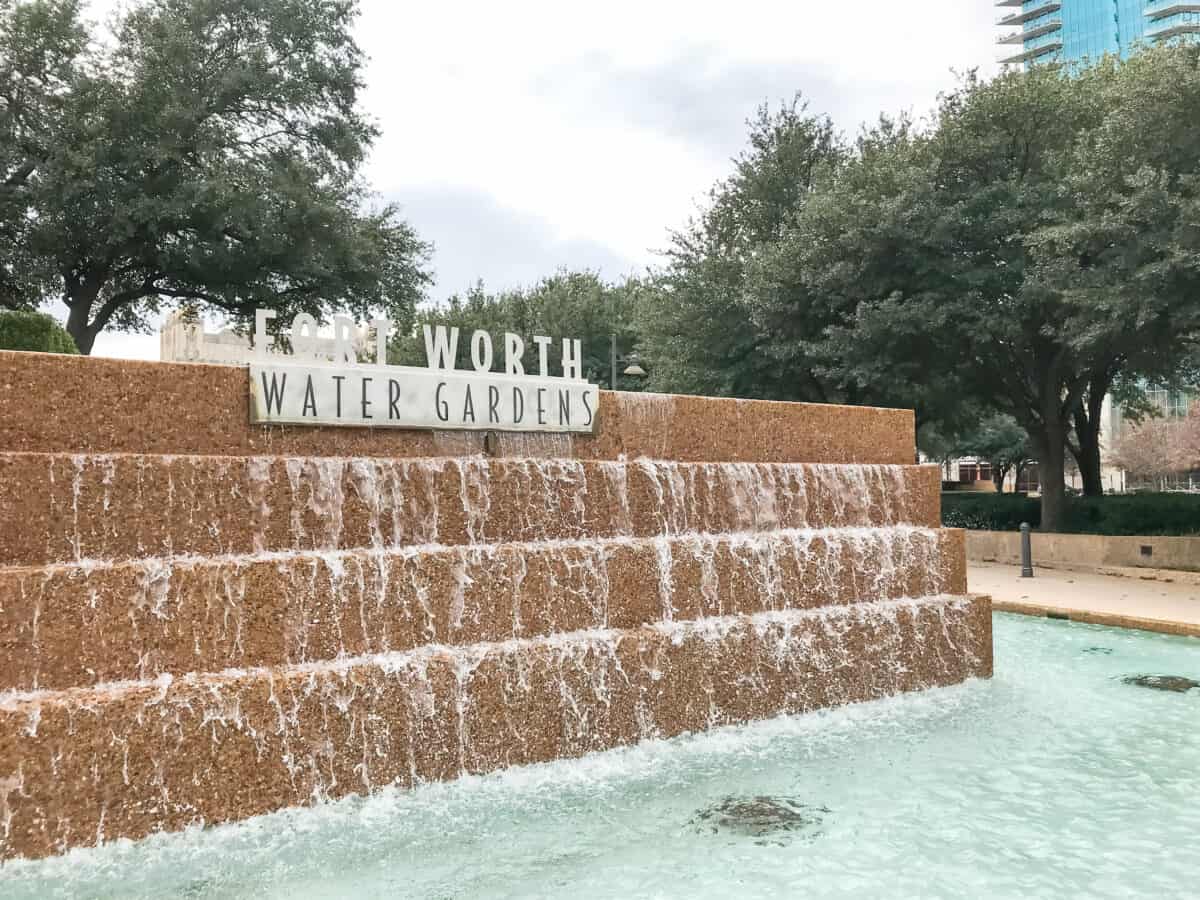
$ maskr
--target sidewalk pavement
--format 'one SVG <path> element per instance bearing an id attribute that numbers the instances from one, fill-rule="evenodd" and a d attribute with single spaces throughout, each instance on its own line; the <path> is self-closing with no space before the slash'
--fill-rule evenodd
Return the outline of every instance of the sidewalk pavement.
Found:
<path id="1" fill-rule="evenodd" d="M 996 610 L 1200 637 L 1200 585 L 1192 579 L 1171 582 L 1088 571 L 1036 568 L 1034 578 L 1021 578 L 1019 566 L 994 563 L 969 562 L 968 583 L 970 592 L 991 595 Z"/>

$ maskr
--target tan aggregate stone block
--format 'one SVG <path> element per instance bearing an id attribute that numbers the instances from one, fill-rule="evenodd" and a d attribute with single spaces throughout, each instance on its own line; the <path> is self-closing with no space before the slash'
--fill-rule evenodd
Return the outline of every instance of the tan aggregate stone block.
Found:
<path id="1" fill-rule="evenodd" d="M 0 783 L 6 826 L 0 834 L 0 857 L 40 856 L 119 837 L 138 838 L 159 830 L 235 820 L 293 805 L 499 768 L 572 757 L 642 740 L 875 698 L 991 674 L 990 606 L 985 598 L 930 598 L 684 623 L 461 648 L 454 653 L 442 648 L 316 665 L 7 697 L 0 704 Z"/>
<path id="2" fill-rule="evenodd" d="M 725 461 L 913 464 L 915 460 L 915 431 L 912 411 L 756 400 L 738 400 L 662 394 L 602 392 L 596 444 L 590 447 L 586 439 L 576 438 L 576 456 L 608 458 L 614 451 L 630 458 L 645 457 L 686 461 L 716 460 Z"/>
<path id="3" fill-rule="evenodd" d="M 483 452 L 484 432 L 452 432 L 326 427 L 252 426 L 249 422 L 248 370 L 243 367 L 150 362 L 0 351 L 0 452 L 413 457 L 470 455 Z M 502 455 L 615 459 L 621 456 L 684 460 L 909 464 L 915 460 L 915 429 L 912 411 L 826 405 L 602 392 L 595 435 L 500 435 L 499 451 Z"/>
<path id="4" fill-rule="evenodd" d="M 176 555 L 207 556 L 272 551 L 577 539 L 602 537 L 904 524 L 938 527 L 940 473 L 936 466 L 884 466 L 852 467 L 800 464 L 630 463 L 470 458 L 405 460 L 250 457 L 0 454 L 0 521 L 12 524 L 0 530 L 0 564 L 29 566 L 85 560 L 119 560 Z"/>
<path id="5" fill-rule="evenodd" d="M 249 425 L 247 371 L 239 367 L 146 363 L 0 351 L 0 859 L 246 817 L 293 805 L 592 752 L 647 739 L 880 697 L 992 674 L 990 603 L 966 593 L 964 533 L 940 529 L 939 469 L 914 466 L 911 411 L 602 392 L 595 435 L 498 433 L 484 456 L 484 433 Z"/>
<path id="6" fill-rule="evenodd" d="M 469 644 L 596 628 L 633 628 L 653 622 L 965 592 L 962 532 L 898 527 L 879 529 L 768 532 L 761 534 L 452 547 L 439 549 L 165 561 L 0 570 L 0 689 L 60 688 L 239 667 L 284 665 L 411 649 L 427 644 Z"/>

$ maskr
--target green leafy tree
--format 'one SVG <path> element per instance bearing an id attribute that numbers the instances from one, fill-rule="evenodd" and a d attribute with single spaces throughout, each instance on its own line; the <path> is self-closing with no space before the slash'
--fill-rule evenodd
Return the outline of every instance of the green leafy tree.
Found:
<path id="1" fill-rule="evenodd" d="M 816 340 L 828 372 L 887 393 L 893 381 L 953 384 L 985 407 L 1009 414 L 1026 430 L 1041 466 L 1043 529 L 1056 530 L 1064 523 L 1064 469 L 1068 446 L 1088 454 L 1075 440 L 1098 426 L 1099 404 L 1117 377 L 1176 370 L 1200 334 L 1200 125 L 1200 47 L 1150 49 L 1123 63 L 1113 59 L 1079 73 L 1047 67 L 1005 74 L 987 83 L 971 76 L 943 99 L 929 127 L 921 132 L 894 130 L 861 150 L 807 203 L 783 239 L 761 264 L 767 286 L 796 283 L 837 309 L 840 319 L 817 338 L 806 323 L 812 301 L 785 290 L 759 290 L 754 314 L 762 329 L 785 341 Z"/>
<path id="2" fill-rule="evenodd" d="M 854 160 L 881 155 L 911 135 L 908 120 L 884 120 L 850 147 L 835 132 L 827 118 L 810 115 L 799 99 L 773 113 L 764 106 L 750 123 L 749 147 L 736 161 L 733 175 L 713 188 L 707 209 L 685 229 L 673 235 L 666 266 L 655 275 L 641 321 L 645 351 L 653 363 L 651 385 L 660 390 L 760 398 L 914 407 L 921 434 L 954 433 L 967 425 L 971 403 L 957 378 L 927 379 L 924 364 L 857 358 L 852 369 L 842 357 L 831 358 L 825 332 L 844 321 L 854 302 L 835 287 L 838 260 L 830 260 L 832 269 L 808 266 L 806 254 L 796 252 L 802 223 L 806 223 L 803 240 L 825 241 L 820 222 L 836 230 L 830 237 L 839 241 L 836 204 L 831 210 L 829 186 L 865 172 Z"/>
<path id="3" fill-rule="evenodd" d="M 615 335 L 618 355 L 618 388 L 622 390 L 643 390 L 646 379 L 621 373 L 638 346 L 637 311 L 646 294 L 646 286 L 634 277 L 613 285 L 603 281 L 597 273 L 560 271 L 529 288 L 490 293 L 480 283 L 463 296 L 452 297 L 445 305 L 418 310 L 413 331 L 392 341 L 388 359 L 395 364 L 423 366 L 427 363 L 422 325 L 442 325 L 460 328 L 457 363 L 460 368 L 471 368 L 469 339 L 474 330 L 484 330 L 498 343 L 505 332 L 512 332 L 525 340 L 525 369 L 532 371 L 538 357 L 531 337 L 542 334 L 553 339 L 548 349 L 548 365 L 553 374 L 560 370 L 562 337 L 582 340 L 584 378 L 607 388 L 611 383 L 611 360 L 612 340 Z M 502 371 L 505 363 L 500 344 L 495 344 L 492 371 Z"/>
<path id="4" fill-rule="evenodd" d="M 990 463 L 993 482 L 998 492 L 1002 492 L 1004 482 L 1010 472 L 1014 472 L 1018 482 L 1022 473 L 1033 457 L 1033 452 L 1027 431 L 1010 415 L 1001 414 L 991 416 L 981 421 L 974 429 L 958 440 L 955 454 L 962 456 L 973 456 Z"/>
<path id="5" fill-rule="evenodd" d="M 78 61 L 87 47 L 87 33 L 78 20 L 79 0 L 36 3 L 16 3 L 12 0 L 0 0 L 0 308 L 29 309 L 36 307 L 44 282 L 29 249 L 30 234 L 35 224 L 30 213 L 29 193 L 38 176 L 38 164 L 53 152 L 58 139 L 51 124 L 68 114 L 73 84 L 77 81 Z"/>
<path id="6" fill-rule="evenodd" d="M 919 142 L 908 119 L 884 119 L 862 134 L 849 157 L 814 189 L 778 239 L 760 248 L 749 267 L 745 300 L 765 352 L 786 371 L 802 370 L 825 389 L 818 399 L 914 409 L 919 433 L 930 443 L 936 434 L 955 435 L 973 424 L 979 407 L 956 372 L 944 369 L 931 378 L 927 360 L 940 353 L 940 332 L 945 326 L 945 310 L 931 306 L 894 337 L 905 344 L 905 354 L 861 354 L 841 340 L 846 324 L 853 322 L 863 297 L 887 293 L 900 278 L 921 284 L 926 292 L 936 292 L 954 279 L 954 272 L 905 257 L 904 249 L 916 242 L 939 240 L 937 234 L 913 234 L 912 224 L 928 208 L 923 200 L 919 161 L 915 155 Z M 888 196 L 904 196 L 907 209 L 884 203 L 877 218 L 863 207 Z M 869 245 L 871 253 L 859 255 Z"/>
<path id="7" fill-rule="evenodd" d="M 302 310 L 320 317 L 341 309 L 363 318 L 380 311 L 405 326 L 429 278 L 424 268 L 428 250 L 391 206 L 375 208 L 358 172 L 377 131 L 357 107 L 363 58 L 349 31 L 358 9 L 355 0 L 142 0 L 116 17 L 112 41 L 90 41 L 77 0 L 0 0 L 0 250 L 0 306 L 26 310 L 57 294 L 68 307 L 66 328 L 84 354 L 102 329 L 144 330 L 159 310 L 182 302 L 245 322 L 257 306 L 276 309 L 281 321 Z"/>
<path id="8" fill-rule="evenodd" d="M 939 423 L 930 423 L 917 430 L 917 445 L 920 452 L 927 459 L 937 463 L 943 467 L 959 454 L 959 436 L 954 433 L 945 431 Z"/>
<path id="9" fill-rule="evenodd" d="M 735 160 L 734 174 L 712 188 L 707 208 L 685 228 L 671 235 L 665 266 L 655 279 L 650 301 L 643 307 L 641 322 L 645 352 L 652 364 L 651 384 L 660 391 L 777 399 L 831 400 L 827 387 L 803 358 L 790 360 L 787 370 L 764 352 L 765 335 L 751 326 L 746 299 L 747 274 L 754 257 L 781 237 L 825 170 L 838 165 L 845 151 L 828 118 L 809 115 L 800 98 L 773 113 L 764 105 L 749 123 L 749 148 Z"/>
<path id="10" fill-rule="evenodd" d="M 1196 329 L 1197 213 L 1200 197 L 1200 98 L 1194 93 L 1200 82 L 1200 48 L 1187 46 L 1142 52 L 1119 64 L 1114 60 L 1097 70 L 1092 88 L 1105 120 L 1075 141 L 1065 154 L 1062 190 L 1067 214 L 1047 224 L 1037 236 L 1041 274 L 1050 288 L 1110 316 L 1116 326 L 1107 333 L 1108 346 L 1100 346 L 1085 389 L 1073 412 L 1067 445 L 1081 472 L 1085 495 L 1101 495 L 1100 417 L 1104 396 L 1122 381 L 1144 387 L 1149 383 L 1177 387 L 1194 379 L 1200 339 Z M 1129 341 L 1119 329 L 1124 325 L 1138 336 Z"/>
<path id="11" fill-rule="evenodd" d="M 71 354 L 78 352 L 73 340 L 53 317 L 43 313 L 27 311 L 0 310 L 0 350 L 13 350 Z"/>

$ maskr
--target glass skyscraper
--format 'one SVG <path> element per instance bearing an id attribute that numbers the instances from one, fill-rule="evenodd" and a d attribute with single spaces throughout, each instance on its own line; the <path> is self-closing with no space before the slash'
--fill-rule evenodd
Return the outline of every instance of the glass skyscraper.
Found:
<path id="1" fill-rule="evenodd" d="M 997 0 L 996 5 L 1008 11 L 997 23 L 1007 31 L 997 40 L 1005 49 L 1001 63 L 1028 65 L 1045 62 L 1078 62 L 1101 57 L 1106 53 L 1128 54 L 1138 43 L 1148 44 L 1171 39 L 1200 40 L 1200 2 L 1183 2 L 1179 0 Z"/>

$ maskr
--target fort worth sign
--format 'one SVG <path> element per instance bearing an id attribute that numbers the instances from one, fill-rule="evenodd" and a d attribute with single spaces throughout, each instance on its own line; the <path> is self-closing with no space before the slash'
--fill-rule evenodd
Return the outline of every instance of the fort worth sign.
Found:
<path id="1" fill-rule="evenodd" d="M 276 314 L 270 310 L 257 310 L 253 359 L 249 365 L 251 398 L 250 415 L 252 423 L 547 432 L 593 432 L 600 390 L 583 379 L 581 340 L 562 339 L 561 373 L 551 376 L 548 361 L 551 337 L 534 336 L 527 373 L 525 342 L 520 336 L 507 332 L 498 350 L 488 332 L 476 330 L 469 339 L 472 370 L 455 369 L 461 330 L 423 325 L 427 364 L 426 368 L 386 365 L 386 338 L 391 324 L 385 318 L 371 321 L 375 334 L 375 364 L 358 362 L 354 344 L 355 322 L 348 317 L 334 316 L 333 354 L 317 349 L 318 322 L 307 313 L 295 316 L 289 334 L 290 354 L 271 349 L 266 324 Z M 490 371 L 498 351 L 503 356 L 503 372 Z"/>

